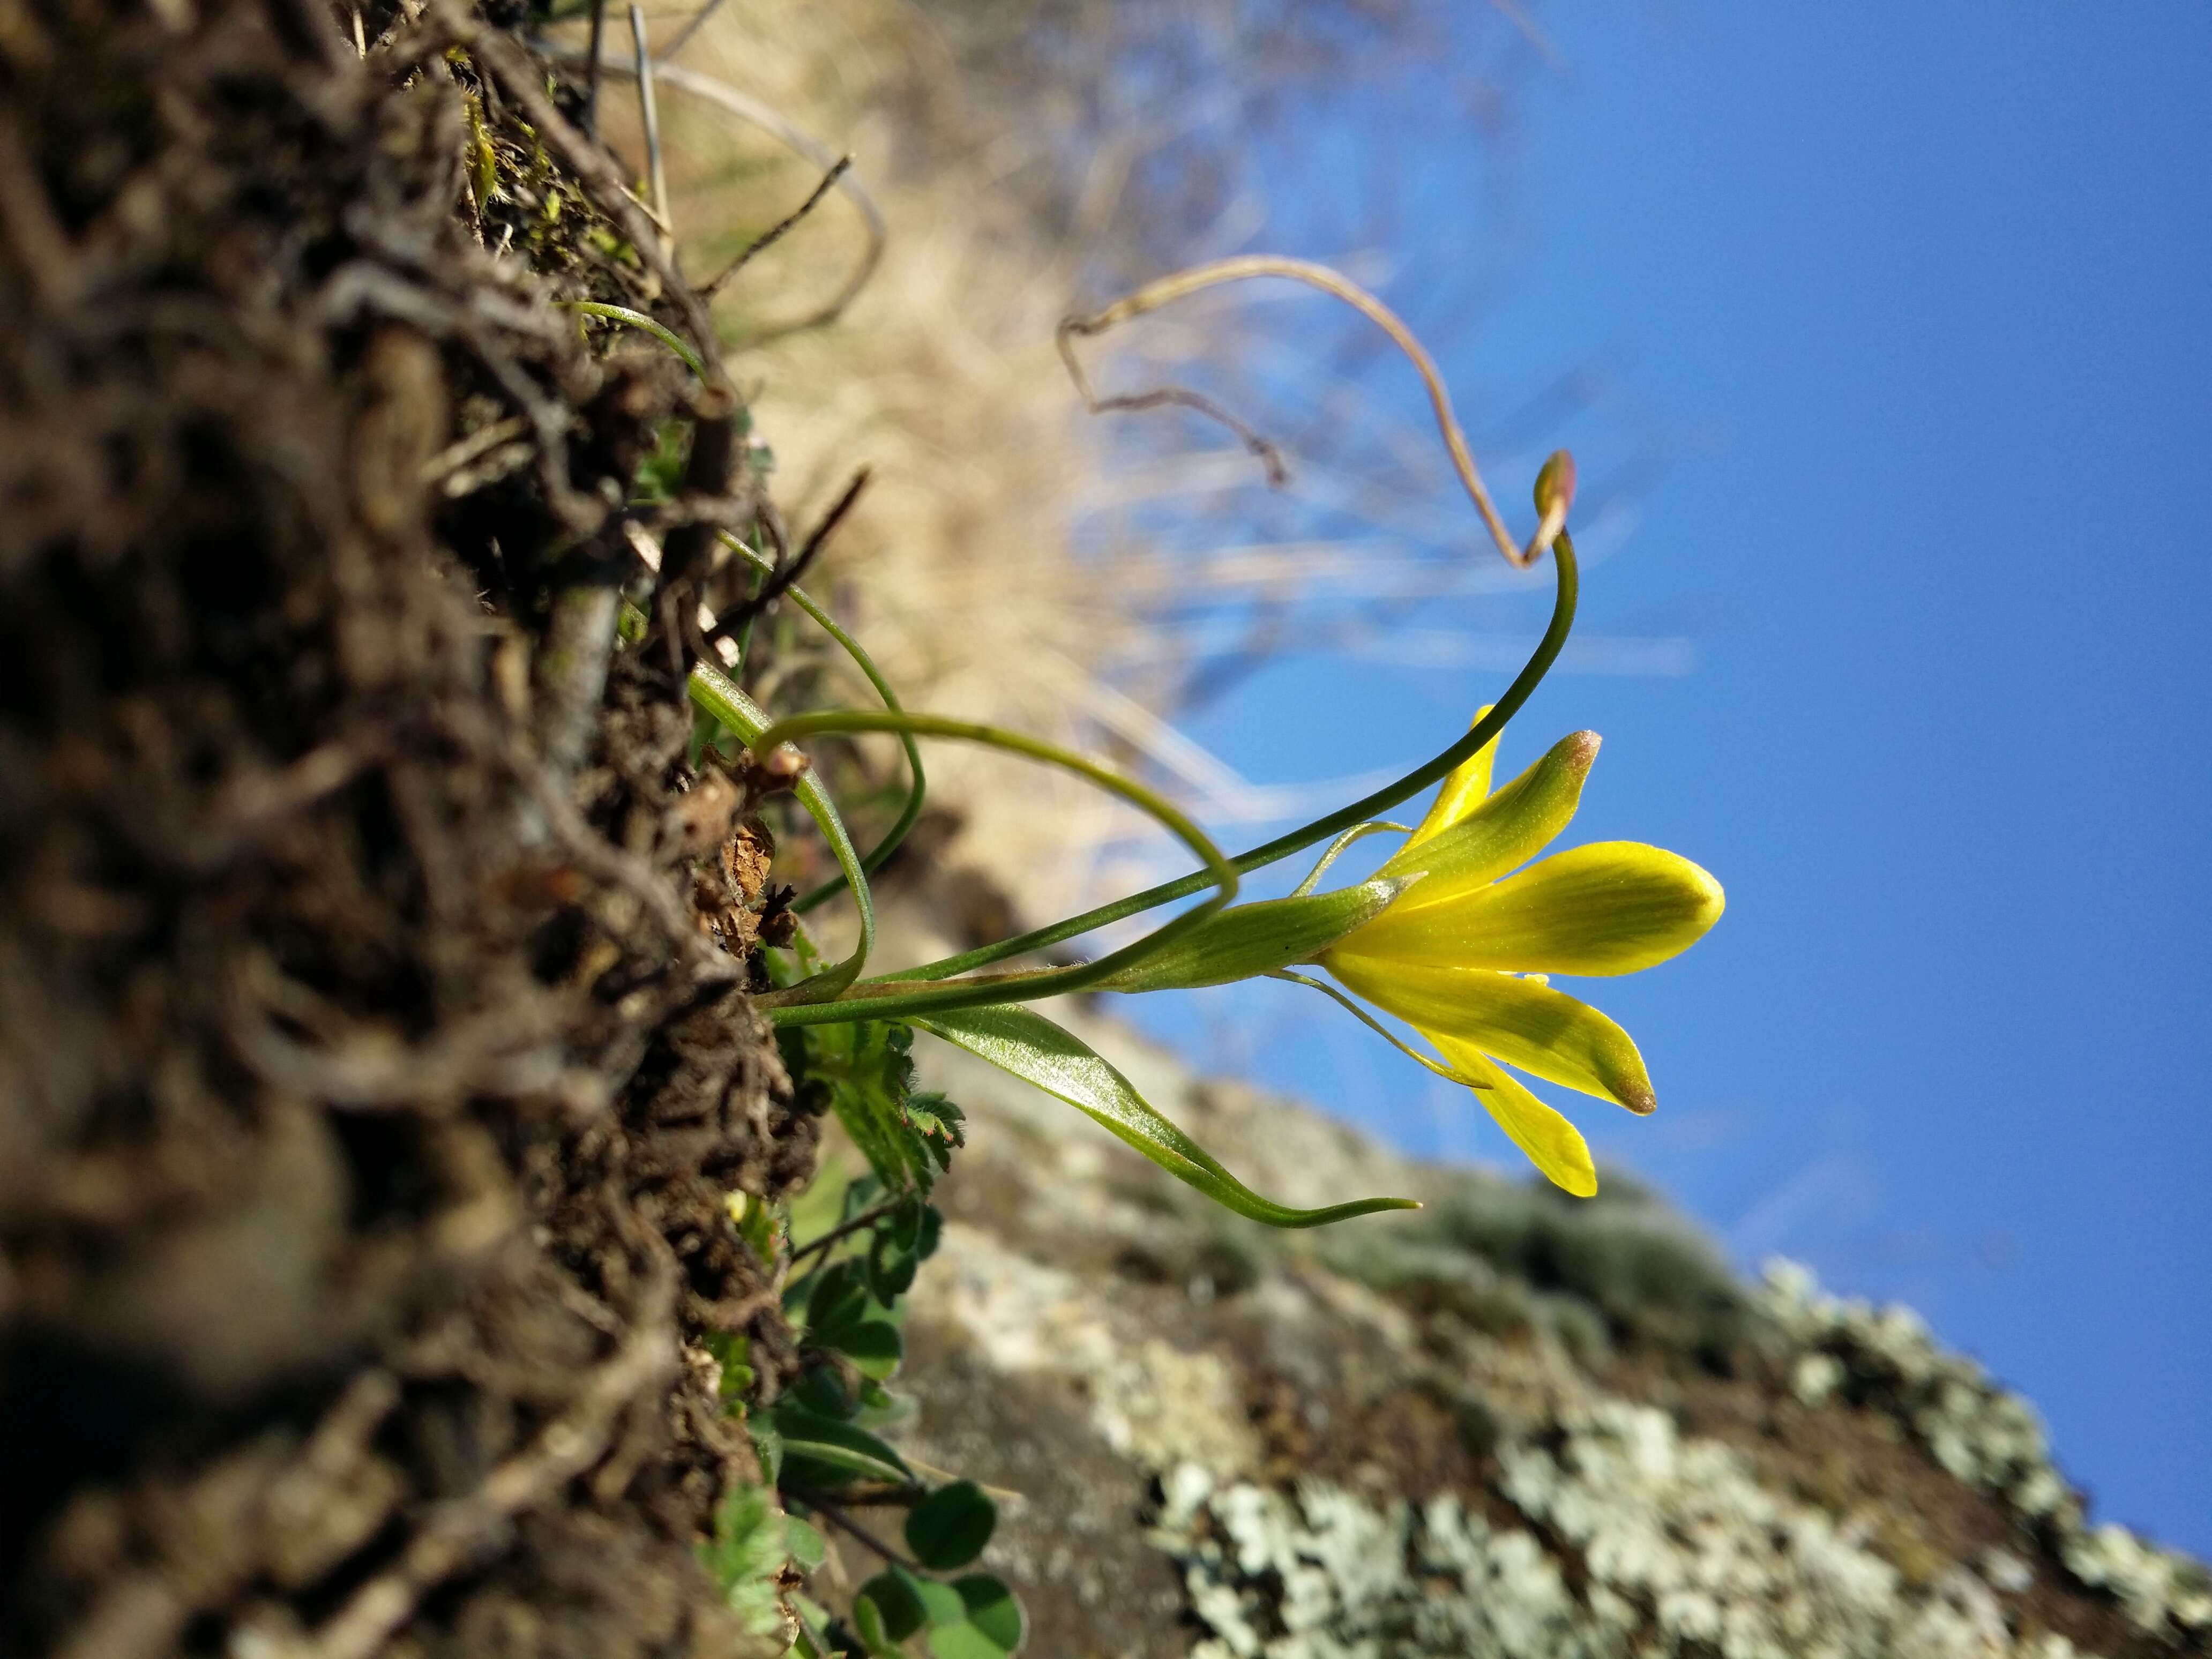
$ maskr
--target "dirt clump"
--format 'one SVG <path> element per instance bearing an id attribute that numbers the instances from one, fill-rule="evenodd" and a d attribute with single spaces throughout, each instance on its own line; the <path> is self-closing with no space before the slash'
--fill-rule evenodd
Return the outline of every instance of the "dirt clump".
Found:
<path id="1" fill-rule="evenodd" d="M 694 1549 L 725 1484 L 757 1473 L 699 1342 L 710 1331 L 745 1335 L 764 1391 L 791 1362 L 769 1272 L 729 1224 L 726 1194 L 780 1194 L 811 1174 L 816 1135 L 694 897 L 748 799 L 703 830 L 687 766 L 682 649 L 639 649 L 581 680 L 548 678 L 563 603 L 601 606 L 632 566 L 619 511 L 640 456 L 696 403 L 672 359 L 596 357 L 557 300 L 582 293 L 685 315 L 562 142 L 519 42 L 448 7 L 329 9 L 311 0 L 39 0 L 0 9 L 0 1650 L 125 1659 L 183 1652 L 619 1655 L 746 1650 Z M 549 713 L 583 684 L 582 724 Z"/>

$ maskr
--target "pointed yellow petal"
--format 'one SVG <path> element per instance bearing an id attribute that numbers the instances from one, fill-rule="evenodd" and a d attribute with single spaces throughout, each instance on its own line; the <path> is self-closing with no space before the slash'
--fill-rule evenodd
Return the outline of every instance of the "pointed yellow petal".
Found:
<path id="1" fill-rule="evenodd" d="M 1489 793 L 1495 756 L 1496 738 L 1447 775 L 1431 807 L 1403 846 L 1407 850 L 1431 838 L 1474 810 Z M 1484 705 L 1477 711 L 1469 726 L 1477 726 L 1495 705 Z"/>
<path id="2" fill-rule="evenodd" d="M 1599 1187 L 1594 1164 L 1586 1143 L 1572 1123 L 1468 1045 L 1439 1036 L 1437 1045 L 1455 1066 L 1488 1086 L 1474 1092 L 1501 1127 L 1549 1180 L 1572 1195 L 1592 1197 Z"/>
<path id="3" fill-rule="evenodd" d="M 1528 769 L 1424 843 L 1409 842 L 1384 864 L 1380 873 L 1391 876 L 1424 872 L 1425 878 L 1392 907 L 1393 910 L 1424 908 L 1449 902 L 1533 857 L 1550 842 L 1572 817 L 1600 744 L 1597 733 L 1580 731 L 1560 740 Z"/>
<path id="4" fill-rule="evenodd" d="M 1722 915 L 1725 897 L 1718 883 L 1702 868 L 1670 852 L 1638 843 L 1603 842 L 1568 849 L 1502 881 L 1454 894 L 1450 904 L 1419 904 L 1425 880 L 1343 942 L 1349 951 L 1395 963 L 1422 963 L 1510 971 L 1601 975 L 1633 972 L 1672 957 L 1700 939 Z"/>
<path id="5" fill-rule="evenodd" d="M 1325 964 L 1349 989 L 1441 1042 L 1447 1036 L 1548 1081 L 1609 1100 L 1640 1114 L 1654 1110 L 1656 1101 L 1647 1071 L 1634 1042 L 1617 1024 L 1579 1000 L 1532 981 L 1492 971 L 1435 964 L 1389 962 L 1334 951 L 1324 957 Z"/>

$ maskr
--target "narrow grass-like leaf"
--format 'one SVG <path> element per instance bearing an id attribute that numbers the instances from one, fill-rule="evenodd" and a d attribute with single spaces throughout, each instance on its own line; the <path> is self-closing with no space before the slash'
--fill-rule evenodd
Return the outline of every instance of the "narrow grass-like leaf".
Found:
<path id="1" fill-rule="evenodd" d="M 1437 782 L 1494 740 L 1548 672 L 1571 631 L 1578 598 L 1578 574 L 1571 538 L 1562 530 L 1553 545 L 1557 585 L 1553 612 L 1537 647 L 1506 690 L 1465 735 L 1425 763 L 1386 787 L 1291 832 L 1240 854 L 1231 861 L 1237 872 L 1246 874 L 1335 836 L 1396 805 Z M 1012 957 L 1032 953 L 1200 890 L 1215 878 L 1210 869 L 1169 882 L 1041 928 L 884 977 L 889 981 L 942 981 Z"/>
<path id="2" fill-rule="evenodd" d="M 780 744 L 820 732 L 890 732 L 954 738 L 1005 750 L 1073 772 L 1154 817 L 1198 857 L 1215 892 L 1146 935 L 1092 962 L 1006 976 L 991 976 L 909 988 L 902 983 L 868 981 L 854 998 L 841 1000 L 818 979 L 765 994 L 757 1002 L 780 1028 L 865 1018 L 891 1018 L 1031 1000 L 1095 987 L 1169 947 L 1235 901 L 1238 878 L 1222 852 L 1193 820 L 1156 792 L 1079 754 L 1025 734 L 988 725 L 927 714 L 832 709 L 789 716 L 748 739 L 756 752 L 774 751 Z"/>
<path id="3" fill-rule="evenodd" d="M 787 1459 L 802 1456 L 830 1467 L 878 1479 L 905 1482 L 914 1480 L 913 1474 L 895 1450 L 878 1437 L 849 1424 L 801 1407 L 783 1406 L 775 1412 L 775 1424 L 781 1433 Z"/>
<path id="4" fill-rule="evenodd" d="M 909 771 L 909 789 L 897 821 L 860 860 L 863 872 L 872 875 L 900 846 L 921 813 L 927 798 L 927 780 L 918 744 L 911 732 L 897 733 Z M 803 588 L 793 583 L 785 593 L 845 651 L 890 710 L 902 713 L 902 704 L 869 653 Z M 790 908 L 803 915 L 848 884 L 842 871 L 839 876 L 823 883 L 793 902 Z M 722 536 L 725 544 L 768 574 L 775 574 L 775 562 L 726 532 Z"/>
<path id="5" fill-rule="evenodd" d="M 1183 1131 L 1150 1105 L 1120 1072 L 1074 1036 L 1031 1010 L 1012 1006 L 964 1009 L 914 1019 L 914 1024 L 1035 1085 L 1089 1115 L 1159 1166 L 1224 1206 L 1249 1218 L 1279 1228 L 1308 1228 L 1383 1210 L 1419 1208 L 1418 1201 L 1402 1198 L 1365 1199 L 1315 1209 L 1297 1209 L 1270 1201 L 1243 1185 Z"/>
<path id="6" fill-rule="evenodd" d="M 609 320 L 618 321 L 649 334 L 670 349 L 703 381 L 706 378 L 706 368 L 696 353 L 680 337 L 652 318 L 628 307 L 588 301 L 570 301 L 557 302 L 568 309 Z"/>

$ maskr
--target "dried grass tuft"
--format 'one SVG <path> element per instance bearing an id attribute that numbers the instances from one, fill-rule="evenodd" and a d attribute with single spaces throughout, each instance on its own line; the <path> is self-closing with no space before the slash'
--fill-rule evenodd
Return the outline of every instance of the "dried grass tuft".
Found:
<path id="1" fill-rule="evenodd" d="M 671 222 L 686 270 L 719 272 L 819 189 L 828 163 L 849 155 L 851 169 L 814 210 L 750 259 L 714 296 L 715 318 L 777 460 L 776 499 L 795 527 L 816 521 L 859 466 L 872 477 L 817 580 L 916 708 L 1011 726 L 1140 768 L 1216 821 L 1258 821 L 1299 811 L 1314 791 L 1255 788 L 1173 725 L 1176 703 L 1203 683 L 1202 659 L 1265 653 L 1265 619 L 1333 591 L 1441 579 L 1431 548 L 1380 559 L 1346 516 L 1449 487 L 1425 430 L 1376 414 L 1352 367 L 1316 360 L 1310 332 L 1285 343 L 1281 310 L 1264 299 L 1212 295 L 1085 352 L 1103 388 L 1212 378 L 1261 422 L 1286 373 L 1324 386 L 1319 416 L 1297 446 L 1298 511 L 1329 523 L 1306 549 L 1206 548 L 1205 536 L 1249 544 L 1258 468 L 1171 418 L 1139 436 L 1127 421 L 1089 418 L 1054 350 L 1055 326 L 1086 297 L 1251 234 L 1260 216 L 1235 166 L 1264 99 L 1345 76 L 1324 10 L 1375 40 L 1415 51 L 1433 34 L 1434 7 L 1355 3 L 1294 9 L 1239 39 L 1209 9 L 1116 14 L 1041 2 L 998 15 L 864 0 L 793 5 L 729 0 L 687 35 L 695 8 L 653 12 L 655 47 L 684 42 L 657 88 Z M 1078 908 L 1167 854 L 1120 806 L 1073 781 L 987 750 L 942 745 L 933 756 L 933 795 L 964 819 L 940 860 L 981 867 L 1030 915 Z M 645 174 L 634 83 L 609 76 L 603 125 Z M 1475 567 L 1462 519 L 1447 533 L 1462 589 L 1494 582 L 1495 561 Z M 1115 110 L 1119 72 L 1140 61 L 1157 94 L 1149 110 Z M 1348 414 L 1364 434 L 1358 459 L 1312 434 Z M 785 691 L 835 667 L 804 655 L 777 659 Z M 787 329 L 836 301 L 863 271 L 868 280 L 827 325 Z M 866 700 L 866 689 L 833 678 L 823 697 Z M 697 91 L 702 76 L 736 94 L 717 104 Z M 867 752 L 896 775 L 889 744 Z"/>

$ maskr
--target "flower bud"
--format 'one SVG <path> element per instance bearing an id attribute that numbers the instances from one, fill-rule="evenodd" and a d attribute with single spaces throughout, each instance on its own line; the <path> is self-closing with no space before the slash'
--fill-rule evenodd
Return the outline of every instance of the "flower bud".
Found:
<path id="1" fill-rule="evenodd" d="M 1571 507 L 1577 487 L 1577 466 L 1570 453 L 1563 449 L 1554 452 L 1540 467 L 1534 486 L 1534 503 L 1540 515 L 1548 517 L 1556 511 L 1562 520 Z"/>

